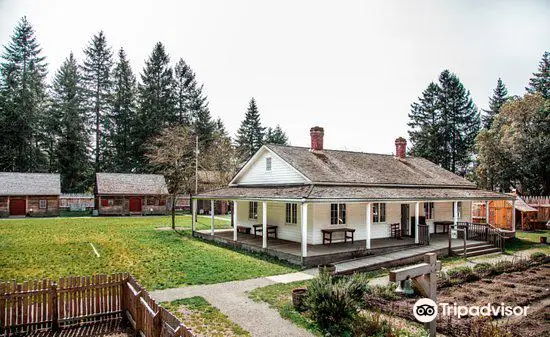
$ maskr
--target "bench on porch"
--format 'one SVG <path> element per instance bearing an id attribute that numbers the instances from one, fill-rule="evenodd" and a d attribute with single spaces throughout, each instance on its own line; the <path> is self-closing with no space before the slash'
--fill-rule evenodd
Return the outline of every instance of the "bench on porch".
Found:
<path id="1" fill-rule="evenodd" d="M 275 239 L 277 239 L 277 226 L 273 225 L 267 225 L 267 236 L 269 237 L 270 234 L 273 234 Z M 254 237 L 256 237 L 258 233 L 262 233 L 263 231 L 263 225 L 261 224 L 255 224 L 254 226 L 253 224 L 254 232 Z"/>
<path id="2" fill-rule="evenodd" d="M 237 225 L 237 230 L 239 233 L 250 234 L 251 234 L 251 228 L 246 226 Z"/>
<path id="3" fill-rule="evenodd" d="M 329 246 L 332 242 L 332 234 L 336 232 L 343 232 L 344 234 L 344 242 L 347 243 L 347 239 L 351 239 L 351 243 L 354 243 L 354 237 L 355 229 L 349 228 L 335 228 L 333 229 L 322 229 L 321 231 L 323 235 L 323 245 L 328 241 Z"/>
<path id="4" fill-rule="evenodd" d="M 448 233 L 449 231 L 449 227 L 453 225 L 455 223 L 452 221 L 434 221 L 434 234 L 437 234 L 438 232 L 438 227 L 440 227 L 442 228 L 442 232 L 440 233 Z"/>

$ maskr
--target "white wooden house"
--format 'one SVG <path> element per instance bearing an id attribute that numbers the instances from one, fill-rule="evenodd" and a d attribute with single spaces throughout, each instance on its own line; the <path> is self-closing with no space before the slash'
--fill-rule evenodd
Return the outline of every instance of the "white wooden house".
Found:
<path id="1" fill-rule="evenodd" d="M 512 199 L 509 195 L 480 190 L 472 183 L 423 158 L 406 156 L 406 141 L 402 137 L 396 140 L 396 155 L 388 155 L 324 149 L 323 144 L 324 129 L 318 126 L 310 129 L 311 147 L 265 145 L 249 160 L 235 176 L 227 187 L 202 193 L 193 197 L 193 204 L 198 200 L 229 200 L 233 202 L 233 219 L 234 227 L 231 233 L 212 231 L 197 231 L 195 235 L 220 239 L 225 238 L 226 243 L 242 247 L 244 242 L 250 243 L 249 236 L 254 233 L 254 224 L 258 232 L 265 233 L 272 227 L 277 239 L 262 234 L 261 247 L 266 252 L 276 251 L 298 255 L 302 264 L 313 255 L 341 254 L 336 259 L 368 254 L 390 242 L 397 246 L 427 243 L 431 235 L 441 232 L 447 232 L 450 225 L 471 222 L 472 201 L 504 200 Z M 354 231 L 354 244 L 332 244 L 344 240 L 345 234 Z M 332 236 L 331 245 L 323 240 L 324 236 Z M 342 229 L 329 235 L 326 230 Z M 297 248 L 298 252 L 290 250 L 291 246 Z"/>

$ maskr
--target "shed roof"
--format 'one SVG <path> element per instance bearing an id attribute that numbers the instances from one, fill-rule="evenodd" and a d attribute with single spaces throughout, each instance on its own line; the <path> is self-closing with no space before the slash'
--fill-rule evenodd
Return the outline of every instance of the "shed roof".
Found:
<path id="1" fill-rule="evenodd" d="M 151 174 L 138 174 L 116 173 L 96 173 L 97 194 L 102 195 L 164 195 L 168 194 L 167 186 L 163 175 Z"/>
<path id="2" fill-rule="evenodd" d="M 61 193 L 60 174 L 40 173 L 29 173 L 7 172 L 0 172 L 0 195 L 9 196 L 43 195 L 60 195 Z"/>
<path id="3" fill-rule="evenodd" d="M 410 156 L 405 159 L 401 159 L 391 155 L 335 150 L 324 150 L 320 153 L 313 153 L 309 148 L 303 147 L 275 145 L 270 144 L 265 146 L 272 151 L 313 182 L 317 184 L 346 184 L 380 186 L 429 186 L 464 187 L 475 188 L 475 184 L 423 158 Z"/>

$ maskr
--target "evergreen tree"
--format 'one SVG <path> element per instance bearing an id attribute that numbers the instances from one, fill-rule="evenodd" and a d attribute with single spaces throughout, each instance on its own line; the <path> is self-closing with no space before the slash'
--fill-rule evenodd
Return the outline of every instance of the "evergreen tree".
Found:
<path id="1" fill-rule="evenodd" d="M 91 178 L 91 167 L 88 155 L 89 139 L 87 128 L 87 116 L 85 106 L 85 97 L 81 84 L 82 78 L 72 52 L 58 70 L 53 81 L 51 113 L 58 121 L 58 131 L 56 135 L 57 141 L 55 146 L 56 162 L 57 168 L 61 175 L 61 187 L 63 191 L 68 193 L 85 192 L 88 188 Z"/>
<path id="2" fill-rule="evenodd" d="M 499 113 L 500 109 L 505 102 L 508 98 L 508 93 L 506 87 L 502 81 L 500 77 L 497 82 L 497 87 L 493 91 L 493 96 L 489 98 L 489 110 L 484 110 L 485 114 L 482 118 L 484 128 L 489 129 L 491 128 L 494 117 Z"/>
<path id="3" fill-rule="evenodd" d="M 267 144 L 271 144 L 288 145 L 288 138 L 285 132 L 281 129 L 280 125 L 278 125 L 274 128 L 269 127 L 266 132 L 265 137 L 264 143 Z"/>
<path id="4" fill-rule="evenodd" d="M 103 31 L 100 31 L 98 34 L 93 36 L 88 46 L 84 51 L 86 57 L 83 66 L 83 76 L 88 102 L 88 112 L 92 121 L 92 125 L 91 129 L 94 135 L 95 143 L 94 150 L 95 172 L 102 171 L 104 162 L 108 162 L 111 158 L 109 151 L 110 146 L 107 142 L 108 138 L 103 135 L 110 133 L 111 124 L 110 115 L 111 109 L 110 104 L 112 85 L 111 76 L 111 72 L 113 64 L 112 56 L 112 52 L 106 41 Z M 106 158 L 102 158 L 104 151 Z"/>
<path id="5" fill-rule="evenodd" d="M 530 79 L 529 86 L 525 89 L 530 93 L 540 93 L 544 99 L 550 99 L 550 52 L 545 52 L 542 59 L 539 64 L 538 72 L 534 73 L 532 78 Z"/>
<path id="6" fill-rule="evenodd" d="M 134 128 L 137 123 L 136 118 L 136 80 L 125 52 L 121 47 L 118 54 L 118 60 L 113 72 L 112 114 L 112 127 L 109 135 L 109 142 L 112 146 L 113 157 L 110 163 L 106 163 L 107 170 L 115 172 L 131 172 L 135 164 L 133 159 L 134 145 L 133 137 L 134 135 Z"/>
<path id="7" fill-rule="evenodd" d="M 172 70 L 169 65 L 169 58 L 162 43 L 158 42 L 154 47 L 152 54 L 146 62 L 145 67 L 141 76 L 141 83 L 138 87 L 138 98 L 139 104 L 137 122 L 134 134 L 134 139 L 136 142 L 135 151 L 136 169 L 139 171 L 148 171 L 148 160 L 145 155 L 147 148 L 147 142 L 155 136 L 162 130 L 175 122 L 176 118 L 173 94 L 173 75 Z"/>
<path id="8" fill-rule="evenodd" d="M 190 126 L 192 119 L 192 113 L 190 110 L 190 101 L 191 95 L 190 91 L 194 90 L 196 84 L 195 75 L 189 66 L 187 65 L 183 59 L 180 59 L 174 67 L 174 92 L 176 120 L 176 124 L 184 126 Z"/>
<path id="9" fill-rule="evenodd" d="M 0 67 L 0 95 L 2 99 L 2 106 L 0 112 L 0 171 L 39 171 L 47 169 L 47 159 L 42 151 L 44 136 L 41 127 L 44 117 L 43 111 L 46 95 L 44 79 L 47 75 L 45 57 L 41 56 L 41 49 L 36 39 L 34 29 L 24 16 L 15 28 L 9 44 L 5 46 Z"/>
<path id="10" fill-rule="evenodd" d="M 439 97 L 441 113 L 443 143 L 443 147 L 446 151 L 442 152 L 442 158 L 441 163 L 443 167 L 454 173 L 458 173 L 464 175 L 472 168 L 475 140 L 480 128 L 480 120 L 479 113 L 472 100 L 469 91 L 466 90 L 456 75 L 445 69 L 441 74 L 439 79 L 440 85 L 440 93 Z"/>
<path id="11" fill-rule="evenodd" d="M 214 133 L 217 127 L 216 122 L 212 120 L 210 112 L 208 106 L 206 102 L 206 97 L 202 97 L 202 86 L 197 90 L 193 91 L 190 103 L 190 107 L 193 115 L 193 127 L 194 131 L 199 138 L 199 142 L 203 148 L 209 147 L 214 138 Z"/>
<path id="12" fill-rule="evenodd" d="M 252 156 L 263 144 L 265 128 L 261 126 L 260 116 L 254 97 L 250 101 L 248 109 L 245 115 L 245 119 L 241 123 L 240 127 L 237 132 L 237 137 L 236 141 L 237 153 L 241 160 L 246 160 Z"/>
<path id="13" fill-rule="evenodd" d="M 435 163 L 439 164 L 442 153 L 444 150 L 442 143 L 442 136 L 440 131 L 441 123 L 441 119 L 439 107 L 439 92 L 440 90 L 437 84 L 431 82 L 418 99 L 419 101 L 412 104 L 409 115 L 410 121 L 407 125 L 411 128 L 409 131 L 409 138 L 412 144 L 412 151 L 415 156 L 423 157 Z"/>

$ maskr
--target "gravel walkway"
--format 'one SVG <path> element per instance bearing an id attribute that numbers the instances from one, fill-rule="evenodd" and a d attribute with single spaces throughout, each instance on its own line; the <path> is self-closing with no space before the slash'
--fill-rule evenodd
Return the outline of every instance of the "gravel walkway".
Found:
<path id="1" fill-rule="evenodd" d="M 277 310 L 270 308 L 268 304 L 263 302 L 255 302 L 249 298 L 246 292 L 257 288 L 279 283 L 286 283 L 314 278 L 314 276 L 306 271 L 282 275 L 208 285 L 201 285 L 155 291 L 151 292 L 151 296 L 158 301 L 172 301 L 178 299 L 199 296 L 204 298 L 223 313 L 231 320 L 255 336 L 276 337 L 282 336 L 289 337 L 314 336 L 306 330 L 296 326 L 289 321 L 282 318 Z"/>

